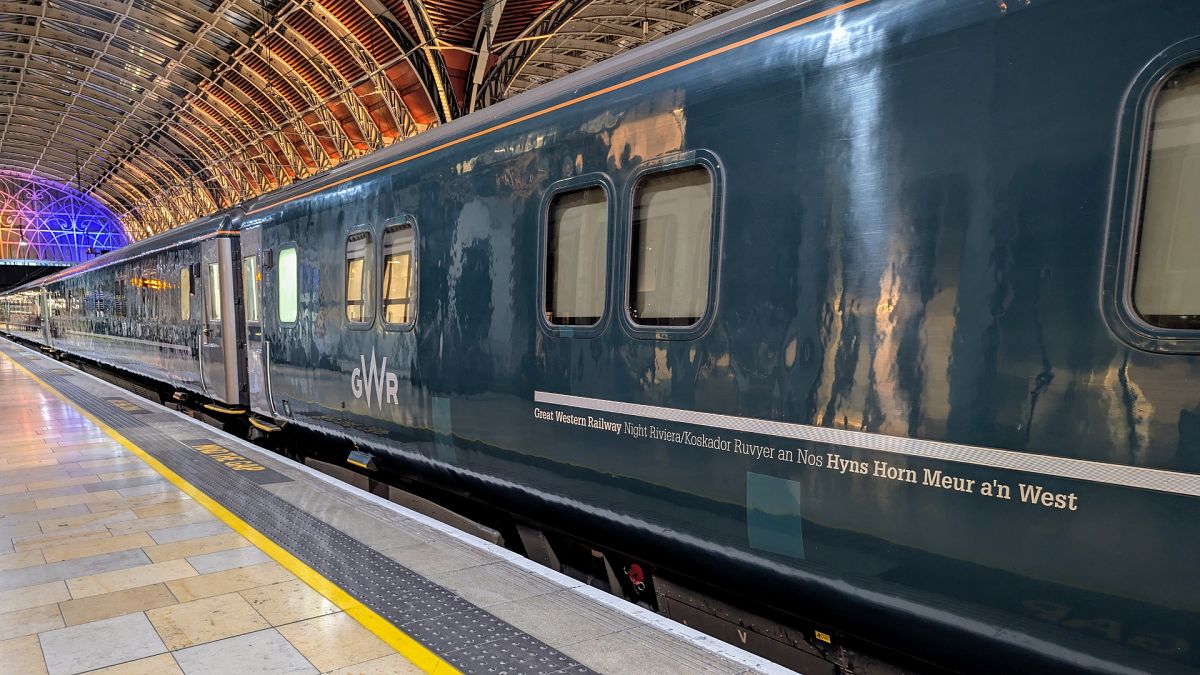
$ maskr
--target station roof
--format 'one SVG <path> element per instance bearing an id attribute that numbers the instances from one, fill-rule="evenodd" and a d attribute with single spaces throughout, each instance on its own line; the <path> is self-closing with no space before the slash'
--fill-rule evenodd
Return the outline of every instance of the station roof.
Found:
<path id="1" fill-rule="evenodd" d="M 313 174 L 514 95 L 743 4 L 749 0 L 469 0 L 0 0 L 0 168 L 70 185 L 100 201 L 120 217 L 131 239 L 140 239 Z"/>

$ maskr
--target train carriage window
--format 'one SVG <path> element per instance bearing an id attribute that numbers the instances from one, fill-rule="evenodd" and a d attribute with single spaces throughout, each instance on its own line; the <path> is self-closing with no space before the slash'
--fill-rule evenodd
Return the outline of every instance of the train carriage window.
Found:
<path id="1" fill-rule="evenodd" d="M 207 302 L 208 308 L 208 319 L 211 321 L 219 321 L 221 316 L 220 274 L 217 262 L 208 264 Z"/>
<path id="2" fill-rule="evenodd" d="M 705 313 L 708 304 L 713 223 L 713 187 L 711 174 L 701 165 L 650 174 L 641 179 L 635 188 L 629 292 L 628 302 L 631 319 L 637 324 L 653 326 L 688 326 L 698 323 Z"/>
<path id="3" fill-rule="evenodd" d="M 257 256 L 248 256 L 242 259 L 243 293 L 247 322 L 259 322 L 258 271 Z"/>
<path id="4" fill-rule="evenodd" d="M 190 321 L 191 274 L 189 266 L 185 266 L 180 269 L 179 278 L 180 302 L 180 317 L 182 321 Z"/>
<path id="5" fill-rule="evenodd" d="M 410 325 L 414 320 L 413 308 L 415 295 L 416 277 L 415 273 L 416 231 L 411 221 L 407 221 L 402 224 L 387 228 L 382 235 L 383 259 L 383 288 L 382 299 L 384 315 L 383 320 L 388 327 Z"/>
<path id="6" fill-rule="evenodd" d="M 1150 324 L 1163 328 L 1200 329 L 1200 234 L 1200 137 L 1200 63 L 1177 73 L 1166 82 L 1157 97 L 1153 114 L 1140 238 L 1137 255 L 1133 297 L 1135 310 Z"/>
<path id="7" fill-rule="evenodd" d="M 369 232 L 358 232 L 349 236 L 346 241 L 345 304 L 346 317 L 349 322 L 357 324 L 366 324 L 371 322 L 374 313 L 370 295 L 370 287 L 371 271 L 369 261 L 369 255 L 372 239 Z"/>
<path id="8" fill-rule="evenodd" d="M 608 199 L 603 187 L 594 186 L 556 195 L 550 205 L 547 226 L 544 313 L 549 324 L 567 326 L 588 326 L 597 324 L 604 314 L 607 277 Z"/>
<path id="9" fill-rule="evenodd" d="M 298 268 L 297 249 L 293 246 L 280 249 L 277 262 L 278 302 L 278 316 L 281 323 L 295 323 L 298 315 Z"/>

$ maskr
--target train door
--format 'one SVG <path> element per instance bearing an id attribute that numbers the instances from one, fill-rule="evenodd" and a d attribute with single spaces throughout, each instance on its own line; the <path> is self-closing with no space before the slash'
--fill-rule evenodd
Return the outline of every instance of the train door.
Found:
<path id="1" fill-rule="evenodd" d="M 239 383 L 237 361 L 236 331 L 227 328 L 234 323 L 223 320 L 234 315 L 235 299 L 232 238 L 221 236 L 202 242 L 199 278 L 199 287 L 202 297 L 202 320 L 200 353 L 202 381 L 206 394 L 214 400 L 235 405 L 239 403 Z"/>
<path id="2" fill-rule="evenodd" d="M 300 322 L 300 257 L 297 242 L 289 238 L 294 232 L 294 224 L 276 219 L 260 228 L 261 237 L 259 246 L 262 270 L 261 297 L 264 301 L 261 309 L 263 377 L 264 392 L 259 404 L 264 412 L 275 418 L 292 418 L 290 399 L 300 383 L 303 387 L 305 374 L 304 363 L 292 363 L 293 354 L 303 356 L 303 351 L 289 346 L 296 338 L 297 327 Z"/>
<path id="3" fill-rule="evenodd" d="M 187 364 L 177 361 L 173 363 L 168 362 L 166 371 L 170 374 L 174 386 L 204 391 L 202 364 L 200 353 L 203 339 L 199 331 L 204 313 L 201 294 L 199 290 L 199 264 L 189 262 L 195 249 L 185 249 L 186 253 L 177 259 L 180 264 L 176 273 L 178 278 L 176 318 L 179 322 L 178 344 L 188 346 Z"/>
<path id="4" fill-rule="evenodd" d="M 49 302 L 47 289 L 43 286 L 37 290 L 37 299 L 39 306 L 41 318 L 39 323 L 39 327 L 41 342 L 48 346 L 52 346 L 50 334 L 50 323 L 51 315 L 49 311 Z"/>
<path id="5" fill-rule="evenodd" d="M 241 252 L 241 283 L 245 324 L 245 334 L 247 369 L 247 379 L 250 409 L 270 416 L 270 403 L 267 396 L 265 377 L 266 358 L 262 324 L 263 290 L 263 257 L 261 253 L 261 228 L 242 231 L 240 239 Z"/>

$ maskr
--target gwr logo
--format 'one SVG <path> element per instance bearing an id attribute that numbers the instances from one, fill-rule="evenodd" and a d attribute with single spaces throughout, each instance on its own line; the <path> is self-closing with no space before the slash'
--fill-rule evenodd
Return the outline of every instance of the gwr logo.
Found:
<path id="1" fill-rule="evenodd" d="M 372 353 L 369 369 L 364 355 L 360 355 L 360 367 L 353 369 L 351 377 L 351 386 L 353 395 L 357 399 L 365 398 L 369 409 L 372 404 L 372 393 L 374 393 L 375 405 L 382 411 L 385 394 L 388 403 L 397 404 L 398 379 L 395 374 L 387 371 L 387 357 L 384 357 L 377 367 L 374 349 Z"/>

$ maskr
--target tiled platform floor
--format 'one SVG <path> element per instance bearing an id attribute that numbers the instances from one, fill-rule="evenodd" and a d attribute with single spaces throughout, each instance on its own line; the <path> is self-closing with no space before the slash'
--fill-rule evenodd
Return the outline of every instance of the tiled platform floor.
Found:
<path id="1" fill-rule="evenodd" d="M 123 663 L 134 672 L 412 672 L 413 666 L 296 579 L 289 569 L 309 580 L 329 579 L 354 613 L 369 607 L 383 623 L 372 628 L 406 650 L 421 642 L 412 654 L 434 667 L 450 666 L 466 673 L 635 673 L 649 675 L 782 673 L 790 671 L 450 527 L 132 395 L 25 348 L 0 339 L 0 641 L 0 672 L 84 672 Z M 206 494 L 227 510 L 219 521 L 139 462 L 149 456 L 190 484 L 188 495 Z M 24 367 L 140 448 L 134 457 L 24 373 Z M 284 549 L 284 568 L 268 560 L 222 523 L 241 522 L 255 542 Z M 242 474 L 220 462 L 234 459 L 260 467 Z"/>
<path id="2" fill-rule="evenodd" d="M 136 673 L 397 673 L 420 672 L 399 654 L 209 513 L 66 404 L 0 356 L 0 671 L 6 674 L 90 672 L 129 675 Z"/>

